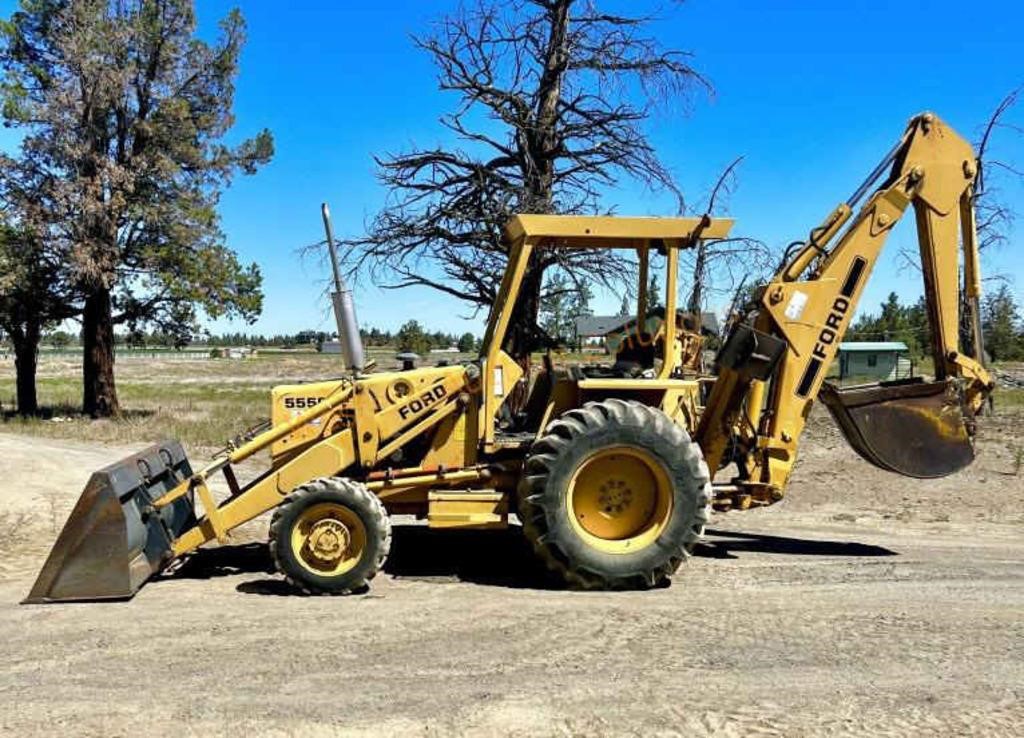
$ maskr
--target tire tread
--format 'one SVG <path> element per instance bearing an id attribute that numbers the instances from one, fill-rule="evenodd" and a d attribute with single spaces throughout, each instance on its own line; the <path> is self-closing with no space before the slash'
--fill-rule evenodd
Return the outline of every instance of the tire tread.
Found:
<path id="1" fill-rule="evenodd" d="M 581 589 L 608 589 L 651 588 L 669 577 L 688 557 L 701 538 L 711 513 L 712 494 L 710 476 L 700 448 L 685 431 L 658 409 L 636 402 L 614 398 L 591 403 L 569 411 L 549 425 L 544 435 L 536 441 L 524 463 L 524 472 L 518 491 L 518 508 L 525 535 L 546 567 L 572 586 Z M 661 564 L 652 568 L 616 574 L 601 573 L 590 567 L 574 564 L 564 542 L 548 526 L 546 483 L 559 457 L 578 439 L 609 425 L 640 427 L 652 424 L 657 434 L 667 439 L 679 449 L 679 461 L 703 480 L 692 522 L 686 526 L 682 539 L 671 542 L 669 551 Z M 660 540 L 653 545 L 665 545 Z"/>

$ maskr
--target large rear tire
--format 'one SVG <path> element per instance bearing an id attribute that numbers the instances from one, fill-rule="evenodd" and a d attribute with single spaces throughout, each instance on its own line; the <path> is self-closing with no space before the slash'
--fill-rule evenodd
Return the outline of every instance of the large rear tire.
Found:
<path id="1" fill-rule="evenodd" d="M 317 479 L 295 489 L 275 511 L 270 528 L 270 552 L 277 568 L 292 585 L 310 594 L 345 594 L 364 589 L 384 564 L 391 546 L 391 525 L 386 511 L 380 500 L 362 484 L 342 478 L 330 477 Z"/>
<path id="2" fill-rule="evenodd" d="M 668 579 L 700 539 L 710 514 L 711 480 L 699 446 L 661 411 L 632 401 L 611 399 L 568 412 L 549 426 L 546 433 L 530 449 L 519 488 L 518 509 L 526 537 L 545 564 L 572 586 L 589 589 L 628 589 L 653 587 Z"/>

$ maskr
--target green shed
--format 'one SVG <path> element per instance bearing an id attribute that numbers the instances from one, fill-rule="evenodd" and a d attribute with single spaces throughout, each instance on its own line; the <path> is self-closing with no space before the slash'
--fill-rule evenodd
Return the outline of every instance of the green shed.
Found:
<path id="1" fill-rule="evenodd" d="M 860 378 L 885 381 L 899 379 L 911 376 L 912 370 L 908 347 L 902 342 L 842 342 L 840 346 L 838 358 L 840 380 L 851 378 Z"/>

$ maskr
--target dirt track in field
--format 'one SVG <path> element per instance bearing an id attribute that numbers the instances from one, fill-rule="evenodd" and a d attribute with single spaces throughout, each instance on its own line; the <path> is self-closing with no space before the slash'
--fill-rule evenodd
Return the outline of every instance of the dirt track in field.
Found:
<path id="1" fill-rule="evenodd" d="M 20 607 L 55 533 L 91 471 L 132 450 L 0 434 L 4 474 L 0 500 L 0 635 L 6 650 L 0 665 L 0 733 L 16 735 L 333 735 L 337 734 L 610 735 L 1020 735 L 1024 724 L 1024 475 L 1012 475 L 1012 444 L 1024 444 L 1020 415 L 989 420 L 973 467 L 948 479 L 924 482 L 890 476 L 857 459 L 823 417 L 813 419 L 788 499 L 769 509 L 715 516 L 707 543 L 667 588 L 645 593 L 576 593 L 543 588 L 516 534 L 441 534 L 398 521 L 392 559 L 367 596 L 310 598 L 293 596 L 271 570 L 265 547 L 257 542 L 202 552 L 172 576 L 149 584 L 131 603 Z M 261 523 L 246 532 L 256 542 L 262 537 Z"/>

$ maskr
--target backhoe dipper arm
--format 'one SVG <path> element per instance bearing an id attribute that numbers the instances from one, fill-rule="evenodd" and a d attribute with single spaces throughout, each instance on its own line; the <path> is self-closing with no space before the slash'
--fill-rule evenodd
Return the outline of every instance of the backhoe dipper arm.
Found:
<path id="1" fill-rule="evenodd" d="M 981 338 L 977 320 L 973 321 L 970 355 L 959 351 L 959 248 L 963 243 L 966 296 L 976 308 L 980 290 L 972 195 L 977 166 L 971 146 L 935 116 L 927 112 L 911 120 L 902 138 L 850 200 L 840 204 L 759 293 L 759 305 L 752 323 L 736 325 L 720 356 L 721 369 L 696 433 L 711 469 L 733 459 L 740 465 L 741 481 L 751 489 L 755 500 L 767 503 L 780 498 L 795 462 L 798 439 L 888 234 L 910 204 L 914 206 L 937 378 L 956 386 L 967 418 L 978 412 L 993 384 L 981 361 Z M 889 175 L 854 216 L 853 207 L 888 170 Z"/>

